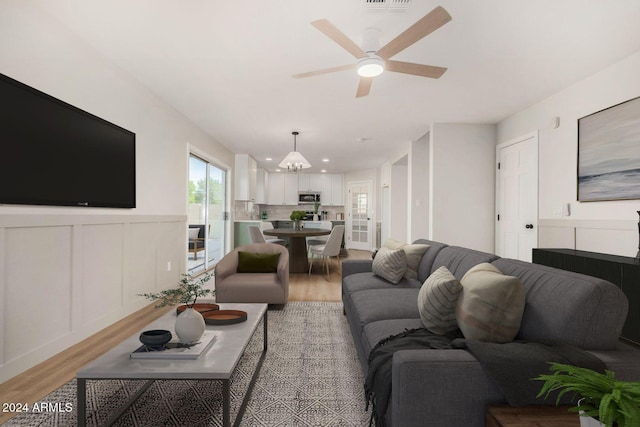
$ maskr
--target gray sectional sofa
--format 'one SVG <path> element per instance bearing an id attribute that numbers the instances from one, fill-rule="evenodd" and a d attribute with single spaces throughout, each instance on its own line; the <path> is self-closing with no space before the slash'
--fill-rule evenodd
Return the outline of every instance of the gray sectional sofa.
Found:
<path id="1" fill-rule="evenodd" d="M 417 280 L 403 279 L 395 285 L 373 274 L 371 260 L 347 260 L 342 263 L 342 297 L 345 311 L 363 371 L 367 373 L 369 352 L 381 340 L 409 329 L 422 327 L 417 302 L 418 293 L 425 279 L 441 266 L 446 266 L 459 281 L 470 268 L 480 263 L 492 263 L 505 275 L 518 277 L 526 290 L 526 303 L 520 330 L 515 340 L 549 343 L 565 343 L 582 349 L 602 360 L 608 369 L 614 371 L 617 379 L 640 381 L 640 350 L 620 342 L 618 338 L 627 314 L 628 302 L 621 290 L 609 282 L 592 277 L 511 259 L 503 259 L 495 255 L 427 240 L 413 242 L 430 245 L 420 261 Z M 485 406 L 493 404 L 506 404 L 505 396 L 472 354 L 464 349 L 422 349 L 396 351 L 392 358 L 392 388 L 385 420 L 387 426 L 408 427 L 463 427 L 484 426 Z"/>

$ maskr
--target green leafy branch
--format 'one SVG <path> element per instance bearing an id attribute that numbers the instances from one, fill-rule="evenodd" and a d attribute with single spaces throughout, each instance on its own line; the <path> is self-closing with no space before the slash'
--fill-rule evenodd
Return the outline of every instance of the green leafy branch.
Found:
<path id="1" fill-rule="evenodd" d="M 155 307 L 164 307 L 169 305 L 184 304 L 191 308 L 196 302 L 199 297 L 215 294 L 215 290 L 206 289 L 202 286 L 211 279 L 212 275 L 206 272 L 205 274 L 194 279 L 191 274 L 182 274 L 182 278 L 179 283 L 178 287 L 161 291 L 157 293 L 147 293 L 137 294 L 150 300 L 159 302 Z"/>
<path id="2" fill-rule="evenodd" d="M 577 406 L 570 409 L 575 412 L 583 411 L 585 415 L 597 418 L 607 427 L 629 427 L 640 426 L 640 382 L 627 382 L 615 380 L 613 372 L 607 370 L 603 374 L 584 368 L 558 363 L 551 363 L 550 369 L 552 374 L 541 375 L 533 380 L 545 381 L 537 397 L 548 398 L 551 393 L 558 392 L 556 404 L 560 402 L 561 397 L 567 393 L 572 392 L 582 397 Z"/>

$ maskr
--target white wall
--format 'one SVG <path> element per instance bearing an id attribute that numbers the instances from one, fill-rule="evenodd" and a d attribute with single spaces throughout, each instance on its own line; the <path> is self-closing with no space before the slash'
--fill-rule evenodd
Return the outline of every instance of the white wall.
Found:
<path id="1" fill-rule="evenodd" d="M 495 173 L 494 169 L 495 155 L 495 125 L 448 124 L 433 124 L 430 133 L 430 150 L 429 154 L 430 166 L 430 239 L 451 244 L 488 252 L 494 252 L 494 213 Z"/>
<path id="2" fill-rule="evenodd" d="M 137 209 L 130 209 L 0 206 L 0 374 L 2 382 L 147 304 L 137 293 L 174 286 L 186 265 L 186 218 L 188 143 L 229 166 L 233 164 L 233 153 L 212 139 L 136 81 L 109 63 L 57 21 L 44 13 L 12 1 L 4 3 L 0 19 L 0 72 L 136 133 Z"/>
<path id="3" fill-rule="evenodd" d="M 539 247 L 566 247 L 631 256 L 635 256 L 638 240 L 637 224 L 640 200 L 578 203 L 576 194 L 577 146 L 577 119 L 640 95 L 640 52 L 631 56 L 611 66 L 500 122 L 497 128 L 497 143 L 503 142 L 539 129 Z M 556 116 L 560 118 L 560 126 L 556 129 L 551 128 L 551 119 Z M 571 216 L 563 214 L 562 206 L 569 203 Z"/>
<path id="4" fill-rule="evenodd" d="M 426 238 L 429 234 L 429 133 L 417 140 L 411 143 L 411 147 L 409 159 L 409 173 L 410 179 L 409 184 L 408 205 L 408 212 L 410 228 L 409 231 L 409 241 L 414 241 L 420 238 Z"/>
<path id="5" fill-rule="evenodd" d="M 390 204 L 390 238 L 403 242 L 409 241 L 409 235 L 410 229 L 408 208 L 409 206 L 409 176 L 408 155 L 406 155 L 391 164 Z"/>

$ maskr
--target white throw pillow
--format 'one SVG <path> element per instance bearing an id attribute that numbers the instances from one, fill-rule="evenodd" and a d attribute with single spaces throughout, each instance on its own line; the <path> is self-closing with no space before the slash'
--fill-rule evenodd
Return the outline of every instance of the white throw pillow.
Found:
<path id="1" fill-rule="evenodd" d="M 456 317 L 456 309 L 458 298 L 463 289 L 461 284 L 455 277 L 446 267 L 442 266 L 432 273 L 424 282 L 419 292 L 418 299 L 418 307 L 423 326 L 430 331 L 438 335 L 443 335 L 458 328 Z"/>
<path id="2" fill-rule="evenodd" d="M 402 249 L 405 251 L 407 260 L 407 269 L 404 276 L 408 279 L 417 279 L 418 277 L 417 273 L 418 267 L 423 255 L 428 249 L 430 245 L 422 244 L 410 244 L 402 242 L 389 238 L 383 243 L 382 247 L 394 250 L 398 249 Z"/>
<path id="3" fill-rule="evenodd" d="M 525 305 L 525 290 L 520 280 L 516 277 L 503 275 L 493 264 L 483 263 L 475 266 L 464 275 L 461 281 L 463 289 L 458 301 L 456 313 L 458 324 L 465 338 L 488 342 L 503 343 L 512 341 L 515 337 L 519 330 Z"/>
<path id="4" fill-rule="evenodd" d="M 404 251 L 401 249 L 392 250 L 385 247 L 381 247 L 372 263 L 372 271 L 374 274 L 387 280 L 396 285 L 403 277 L 407 269 L 406 255 Z"/>

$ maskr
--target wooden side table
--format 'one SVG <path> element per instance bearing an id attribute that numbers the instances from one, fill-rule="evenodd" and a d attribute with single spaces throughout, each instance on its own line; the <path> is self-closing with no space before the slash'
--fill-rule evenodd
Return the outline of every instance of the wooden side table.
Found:
<path id="1" fill-rule="evenodd" d="M 569 406 L 552 406 L 541 405 L 539 406 L 526 406 L 522 407 L 502 406 L 491 406 L 487 407 L 485 418 L 485 427 L 579 427 L 580 423 L 578 413 L 568 412 Z"/>

